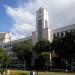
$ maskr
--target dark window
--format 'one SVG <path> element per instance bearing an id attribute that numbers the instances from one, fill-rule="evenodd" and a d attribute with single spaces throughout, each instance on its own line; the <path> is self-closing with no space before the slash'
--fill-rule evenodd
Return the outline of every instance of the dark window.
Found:
<path id="1" fill-rule="evenodd" d="M 41 10 L 39 10 L 39 13 L 41 13 Z"/>
<path id="2" fill-rule="evenodd" d="M 45 28 L 49 27 L 48 26 L 48 23 L 46 19 L 45 21 Z"/>
<path id="3" fill-rule="evenodd" d="M 6 48 L 6 45 L 4 45 L 3 48 Z"/>
<path id="4" fill-rule="evenodd" d="M 38 20 L 38 40 L 41 40 L 42 38 L 42 20 Z"/>
<path id="5" fill-rule="evenodd" d="M 54 32 L 53 37 L 56 37 L 56 34 Z"/>
<path id="6" fill-rule="evenodd" d="M 57 32 L 57 37 L 59 37 L 59 32 Z"/>
<path id="7" fill-rule="evenodd" d="M 62 33 L 61 31 L 61 37 L 65 36 L 64 35 L 63 31 Z"/>
<path id="8" fill-rule="evenodd" d="M 41 15 L 39 15 L 38 18 L 41 18 Z"/>
<path id="9" fill-rule="evenodd" d="M 1 45 L 0 47 L 1 49 Z"/>

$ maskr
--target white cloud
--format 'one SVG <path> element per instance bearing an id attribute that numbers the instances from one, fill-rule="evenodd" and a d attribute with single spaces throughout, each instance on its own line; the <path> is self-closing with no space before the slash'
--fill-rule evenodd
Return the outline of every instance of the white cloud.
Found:
<path id="1" fill-rule="evenodd" d="M 14 24 L 12 28 L 11 29 L 12 34 L 13 32 L 13 37 L 17 39 L 18 37 L 22 38 L 21 37 L 27 36 L 31 34 L 31 32 L 35 30 L 36 23 L 34 22 L 36 21 L 35 18 L 35 13 L 36 13 L 35 11 L 41 6 L 45 7 L 45 9 L 46 7 L 49 13 L 49 18 L 50 28 L 52 29 L 68 25 L 75 23 L 75 0 L 30 0 L 26 3 L 27 2 L 22 2 L 22 3 L 20 2 L 18 6 L 15 8 L 14 8 L 10 6 L 5 6 L 7 14 L 9 15 L 14 22 Z"/>
<path id="2" fill-rule="evenodd" d="M 14 27 L 11 29 L 13 39 L 16 39 L 25 37 L 30 35 L 34 29 L 34 27 L 32 25 L 24 24 L 19 25 L 21 24 L 16 24 L 12 26 Z M 13 37 L 13 35 L 14 35 L 14 36 Z"/>
<path id="3" fill-rule="evenodd" d="M 75 13 L 74 15 L 75 11 L 75 0 L 37 0 L 37 4 L 38 6 L 42 6 L 46 7 L 49 13 L 49 17 L 50 27 L 52 29 L 57 28 L 68 25 L 73 24 L 75 23 Z"/>
<path id="4" fill-rule="evenodd" d="M 34 15 L 29 11 L 24 9 L 24 7 L 19 8 L 21 7 L 15 8 L 13 8 L 9 6 L 5 6 L 7 11 L 6 11 L 9 16 L 17 23 L 24 23 L 22 22 L 27 23 L 25 22 L 29 23 L 30 22 L 31 24 L 34 18 Z"/>
<path id="5" fill-rule="evenodd" d="M 12 34 L 12 38 L 14 39 L 18 39 L 24 37 L 26 37 L 32 34 L 32 30 L 33 32 L 35 30 L 34 19 L 35 18 L 33 13 L 30 11 L 26 9 L 25 8 L 24 6 L 22 7 L 13 8 L 9 6 L 5 6 L 6 10 L 6 13 L 9 14 L 7 15 L 11 17 L 11 18 L 14 22 L 14 24 L 10 30 Z"/>

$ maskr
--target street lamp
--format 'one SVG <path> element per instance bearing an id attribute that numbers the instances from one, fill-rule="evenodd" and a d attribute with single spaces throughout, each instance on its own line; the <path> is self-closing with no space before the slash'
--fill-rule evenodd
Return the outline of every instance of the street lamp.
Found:
<path id="1" fill-rule="evenodd" d="M 50 68 L 51 70 L 52 62 L 52 56 L 51 52 L 51 48 L 50 46 L 49 55 L 50 64 Z"/>

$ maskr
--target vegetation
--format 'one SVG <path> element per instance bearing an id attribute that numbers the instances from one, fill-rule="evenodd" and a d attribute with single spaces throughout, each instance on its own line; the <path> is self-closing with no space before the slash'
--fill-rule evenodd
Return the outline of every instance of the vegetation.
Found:
<path id="1" fill-rule="evenodd" d="M 19 59 L 25 61 L 25 63 L 27 67 L 32 66 L 30 65 L 31 63 L 31 59 L 34 60 L 34 64 L 35 63 L 32 67 L 33 69 L 44 70 L 46 70 L 44 69 L 49 67 L 47 66 L 49 66 L 54 69 L 68 69 L 66 68 L 71 69 L 72 65 L 75 60 L 74 61 L 75 57 L 75 31 L 70 31 L 72 32 L 66 32 L 66 35 L 63 37 L 54 37 L 53 41 L 51 42 L 50 42 L 47 40 L 40 40 L 33 46 L 32 47 L 32 43 L 27 41 L 23 44 L 18 44 L 13 47 L 13 50 L 15 54 L 16 54 Z M 51 63 L 52 65 L 49 64 Z"/>
<path id="2" fill-rule="evenodd" d="M 45 67 L 49 66 L 47 65 L 49 62 L 49 55 L 50 47 L 51 43 L 47 40 L 41 40 L 37 42 L 33 48 L 33 53 L 34 51 L 37 56 L 38 57 L 34 59 L 35 61 L 35 68 L 37 69 L 41 69 L 45 70 Z M 34 56 L 33 55 L 33 57 L 34 57 Z"/>
<path id="3" fill-rule="evenodd" d="M 29 75 L 31 73 L 29 71 L 25 71 L 19 70 L 10 70 L 10 71 L 9 75 Z"/>
<path id="4" fill-rule="evenodd" d="M 72 69 L 71 68 L 71 67 L 75 57 L 74 54 L 75 56 L 75 31 L 71 31 L 73 32 L 66 32 L 66 33 L 65 37 L 55 37 L 53 40 L 52 44 L 52 48 L 58 56 L 58 59 L 59 57 L 60 61 L 57 61 L 61 63 L 63 67 L 60 66 L 60 68 L 66 68 L 64 67 Z M 59 66 L 59 65 L 60 64 L 56 65 Z M 62 58 L 62 62 L 61 60 Z M 57 59 L 56 58 L 56 60 L 57 60 Z"/>
<path id="5" fill-rule="evenodd" d="M 38 75 L 75 75 L 75 73 L 67 73 L 55 72 L 48 72 L 44 71 L 46 72 L 38 72 L 37 71 Z M 30 71 L 26 71 L 18 70 L 10 70 L 10 75 L 29 75 L 30 73 Z"/>
<path id="6" fill-rule="evenodd" d="M 18 44 L 14 45 L 14 47 L 12 49 L 14 53 L 15 53 L 19 60 L 23 60 L 25 65 L 28 67 L 32 66 L 31 65 L 31 61 L 32 51 L 32 43 L 30 42 L 25 41 L 23 44 Z"/>
<path id="7" fill-rule="evenodd" d="M 4 73 L 2 72 L 7 71 L 7 67 L 10 63 L 10 59 L 6 52 L 1 48 L 0 49 L 0 67 L 3 67 L 1 68 L 6 67 L 6 69 L 4 69 L 0 70 L 1 73 Z"/>

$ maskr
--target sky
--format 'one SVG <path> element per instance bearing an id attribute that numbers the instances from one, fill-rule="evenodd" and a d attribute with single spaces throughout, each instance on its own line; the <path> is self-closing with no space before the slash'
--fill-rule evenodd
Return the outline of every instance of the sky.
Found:
<path id="1" fill-rule="evenodd" d="M 48 11 L 49 15 L 49 25 L 50 29 L 54 29 L 70 25 L 75 24 L 75 0 L 0 0 L 0 32 L 11 32 L 11 35 L 12 39 L 18 39 L 26 37 L 31 35 L 34 30 L 35 32 L 36 28 L 36 10 L 40 9 L 39 8 L 39 7 L 43 7 Z"/>

